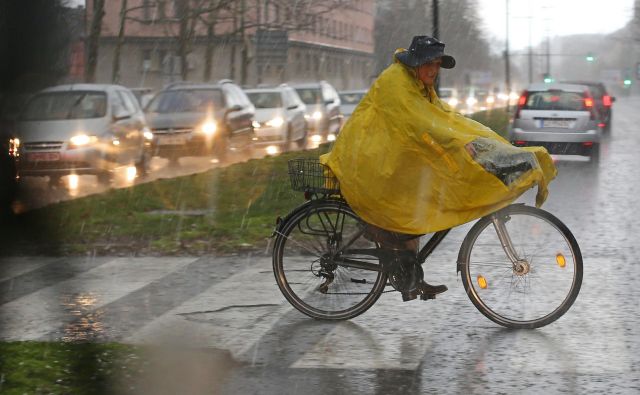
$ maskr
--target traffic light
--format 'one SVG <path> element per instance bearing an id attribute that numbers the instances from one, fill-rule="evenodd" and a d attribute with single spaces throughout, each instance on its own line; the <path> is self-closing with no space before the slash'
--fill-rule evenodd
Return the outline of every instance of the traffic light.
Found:
<path id="1" fill-rule="evenodd" d="M 554 80 L 549 73 L 545 73 L 543 79 L 545 84 L 546 83 L 550 83 L 554 82 Z"/>
<path id="2" fill-rule="evenodd" d="M 625 87 L 630 87 L 631 83 L 632 83 L 631 79 L 627 77 L 627 78 L 624 79 L 623 83 Z"/>
<path id="3" fill-rule="evenodd" d="M 586 61 L 589 62 L 593 62 L 595 61 L 595 57 L 590 51 L 586 56 Z"/>

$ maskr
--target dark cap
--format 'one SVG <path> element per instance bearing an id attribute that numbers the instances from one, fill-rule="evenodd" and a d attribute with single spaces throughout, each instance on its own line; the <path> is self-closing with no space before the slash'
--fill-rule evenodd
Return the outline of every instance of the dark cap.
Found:
<path id="1" fill-rule="evenodd" d="M 437 39 L 429 36 L 414 36 L 408 50 L 396 54 L 397 59 L 404 64 L 410 67 L 416 67 L 441 57 L 442 63 L 440 67 L 450 69 L 454 67 L 456 62 L 452 56 L 444 54 L 445 44 L 441 42 Z"/>

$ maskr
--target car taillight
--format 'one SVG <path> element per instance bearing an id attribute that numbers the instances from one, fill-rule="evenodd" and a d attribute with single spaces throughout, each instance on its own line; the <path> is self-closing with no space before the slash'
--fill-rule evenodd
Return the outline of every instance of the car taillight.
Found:
<path id="1" fill-rule="evenodd" d="M 514 119 L 518 119 L 519 118 L 521 109 L 523 108 L 527 101 L 527 91 L 523 92 L 518 100 L 517 108 L 515 113 L 514 115 Z"/>
<path id="2" fill-rule="evenodd" d="M 610 107 L 612 105 L 612 101 L 611 96 L 607 95 L 604 95 L 602 101 L 603 99 L 603 105 L 606 107 Z"/>
<path id="3" fill-rule="evenodd" d="M 583 100 L 583 106 L 585 110 L 590 112 L 590 119 L 595 119 L 595 114 L 594 101 L 592 97 L 588 96 L 585 95 L 584 99 Z"/>

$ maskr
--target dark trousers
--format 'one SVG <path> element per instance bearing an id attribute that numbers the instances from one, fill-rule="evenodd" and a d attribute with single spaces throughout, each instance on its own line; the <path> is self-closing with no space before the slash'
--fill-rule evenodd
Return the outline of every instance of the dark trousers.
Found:
<path id="1" fill-rule="evenodd" d="M 378 242 L 382 248 L 396 250 L 401 250 L 410 251 L 417 254 L 419 246 L 420 235 L 405 234 L 389 231 L 370 224 L 367 224 L 364 234 L 364 237 L 368 240 Z"/>

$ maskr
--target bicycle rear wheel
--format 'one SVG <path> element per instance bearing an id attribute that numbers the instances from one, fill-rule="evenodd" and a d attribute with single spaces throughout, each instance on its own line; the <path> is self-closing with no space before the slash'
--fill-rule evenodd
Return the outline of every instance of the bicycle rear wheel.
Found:
<path id="1" fill-rule="evenodd" d="M 583 273 L 583 264 L 580 249 L 570 230 L 558 219 L 545 210 L 518 204 L 509 206 L 495 214 L 504 224 L 518 258 L 523 262 L 521 266 L 514 265 L 502 247 L 490 215 L 480 219 L 468 233 L 462 245 L 458 262 L 463 284 L 468 296 L 481 313 L 498 324 L 511 328 L 537 328 L 547 325 L 561 317 L 574 302 L 580 290 Z"/>
<path id="2" fill-rule="evenodd" d="M 277 284 L 288 301 L 297 309 L 308 316 L 320 319 L 333 320 L 349 319 L 363 313 L 375 303 L 383 291 L 388 277 L 381 271 L 366 270 L 340 266 L 332 258 L 335 252 L 345 244 L 355 239 L 348 249 L 343 252 L 342 257 L 379 265 L 378 257 L 368 254 L 366 250 L 374 251 L 377 246 L 360 235 L 364 224 L 342 200 L 326 200 L 313 203 L 291 216 L 281 228 L 277 235 L 273 252 L 273 268 Z"/>

